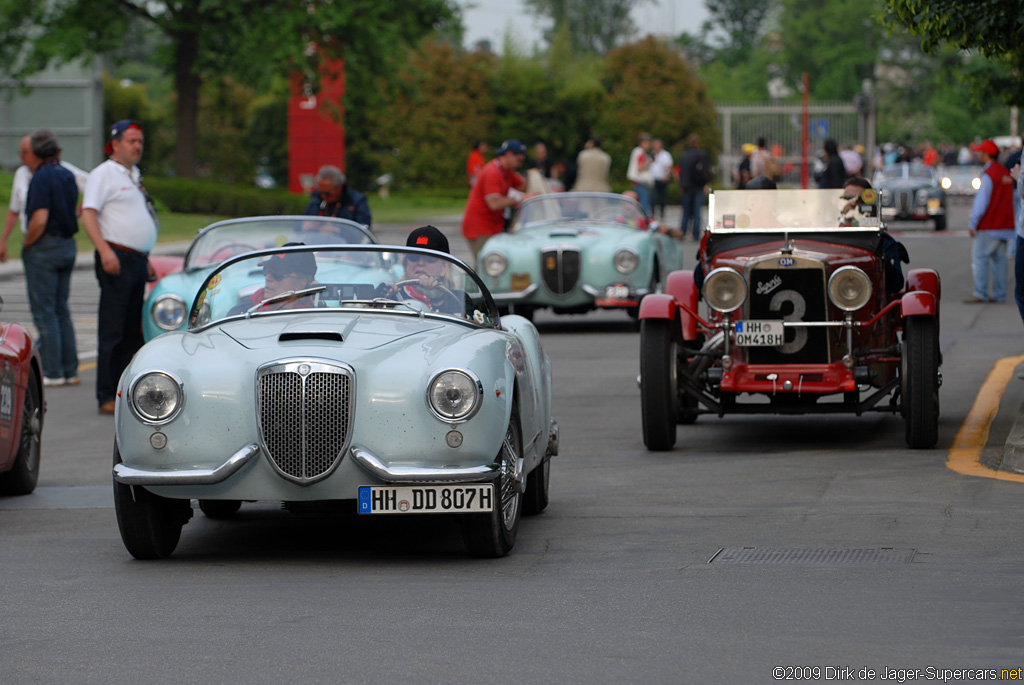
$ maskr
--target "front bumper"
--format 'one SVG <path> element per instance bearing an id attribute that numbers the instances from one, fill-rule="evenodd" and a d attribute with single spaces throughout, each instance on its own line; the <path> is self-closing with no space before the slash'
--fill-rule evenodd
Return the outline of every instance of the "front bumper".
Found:
<path id="1" fill-rule="evenodd" d="M 256 443 L 250 443 L 236 452 L 222 465 L 216 468 L 142 469 L 121 464 L 114 465 L 113 476 L 116 481 L 125 485 L 160 486 L 193 485 L 214 485 L 225 481 L 253 460 L 261 451 Z"/>

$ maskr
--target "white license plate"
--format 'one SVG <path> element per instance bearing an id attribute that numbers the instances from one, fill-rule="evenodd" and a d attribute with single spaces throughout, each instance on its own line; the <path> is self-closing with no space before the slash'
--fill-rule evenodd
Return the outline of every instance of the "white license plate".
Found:
<path id="1" fill-rule="evenodd" d="M 606 287 L 605 294 L 605 299 L 612 300 L 624 300 L 630 298 L 630 290 L 628 286 L 620 285 Z"/>
<path id="2" fill-rule="evenodd" d="M 358 491 L 358 513 L 363 514 L 418 514 L 441 513 L 477 513 L 493 511 L 493 484 L 462 484 L 458 485 L 388 486 L 359 486 Z"/>
<path id="3" fill-rule="evenodd" d="M 739 346 L 779 346 L 784 344 L 784 329 L 783 322 L 778 320 L 743 320 L 736 322 L 735 333 L 735 344 Z"/>

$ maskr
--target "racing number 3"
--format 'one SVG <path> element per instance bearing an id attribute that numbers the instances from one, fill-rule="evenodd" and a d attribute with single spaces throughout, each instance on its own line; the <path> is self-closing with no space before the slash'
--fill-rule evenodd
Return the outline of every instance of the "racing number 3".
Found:
<path id="1" fill-rule="evenodd" d="M 781 312 L 785 303 L 791 303 L 792 311 L 781 318 L 785 321 L 802 321 L 807 309 L 806 302 L 801 294 L 794 290 L 787 289 L 776 292 L 772 297 L 769 304 L 769 310 L 775 312 Z M 808 332 L 806 328 L 793 328 L 794 336 L 792 341 L 785 343 L 778 348 L 782 354 L 791 354 L 798 352 L 806 345 L 808 338 Z"/>

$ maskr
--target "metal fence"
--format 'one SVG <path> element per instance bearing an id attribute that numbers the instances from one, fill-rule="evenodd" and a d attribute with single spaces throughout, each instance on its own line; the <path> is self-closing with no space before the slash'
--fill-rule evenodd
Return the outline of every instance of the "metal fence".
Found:
<path id="1" fill-rule="evenodd" d="M 786 104 L 763 103 L 739 105 L 716 105 L 718 125 L 722 133 L 722 148 L 718 164 L 721 183 L 728 188 L 735 185 L 733 173 L 743 159 L 742 146 L 747 143 L 756 144 L 761 136 L 765 139 L 767 147 L 780 164 L 781 171 L 780 184 L 796 187 L 800 185 L 803 166 L 802 144 L 803 111 L 800 103 Z M 870 163 L 870 152 L 874 147 L 874 135 L 870 125 L 870 112 L 852 103 L 817 103 L 809 106 L 808 147 L 808 176 L 813 186 L 814 160 L 818 158 L 825 140 L 831 138 L 840 146 L 862 144 L 865 149 L 865 170 Z"/>

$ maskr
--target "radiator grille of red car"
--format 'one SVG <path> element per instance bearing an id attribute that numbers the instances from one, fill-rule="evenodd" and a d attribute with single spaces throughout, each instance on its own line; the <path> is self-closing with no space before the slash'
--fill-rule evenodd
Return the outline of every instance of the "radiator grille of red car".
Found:
<path id="1" fill-rule="evenodd" d="M 782 269 L 756 269 L 751 271 L 749 302 L 746 319 L 777 319 L 814 322 L 826 321 L 828 309 L 824 269 L 810 268 L 786 268 Z M 830 362 L 829 335 L 827 329 L 820 327 L 803 328 L 787 327 L 785 335 L 785 344 L 779 347 L 747 347 L 747 359 L 749 363 L 761 364 L 782 363 L 826 363 Z"/>
<path id="2" fill-rule="evenodd" d="M 289 363 L 262 369 L 258 380 L 260 425 L 264 446 L 278 472 L 288 479 L 301 484 L 309 484 L 328 476 L 340 462 L 349 441 L 352 416 L 352 379 L 350 369 L 317 363 Z"/>
<path id="3" fill-rule="evenodd" d="M 581 256 L 578 249 L 558 247 L 542 251 L 540 255 L 542 280 L 547 290 L 555 296 L 563 296 L 571 294 L 578 286 L 581 275 Z"/>

